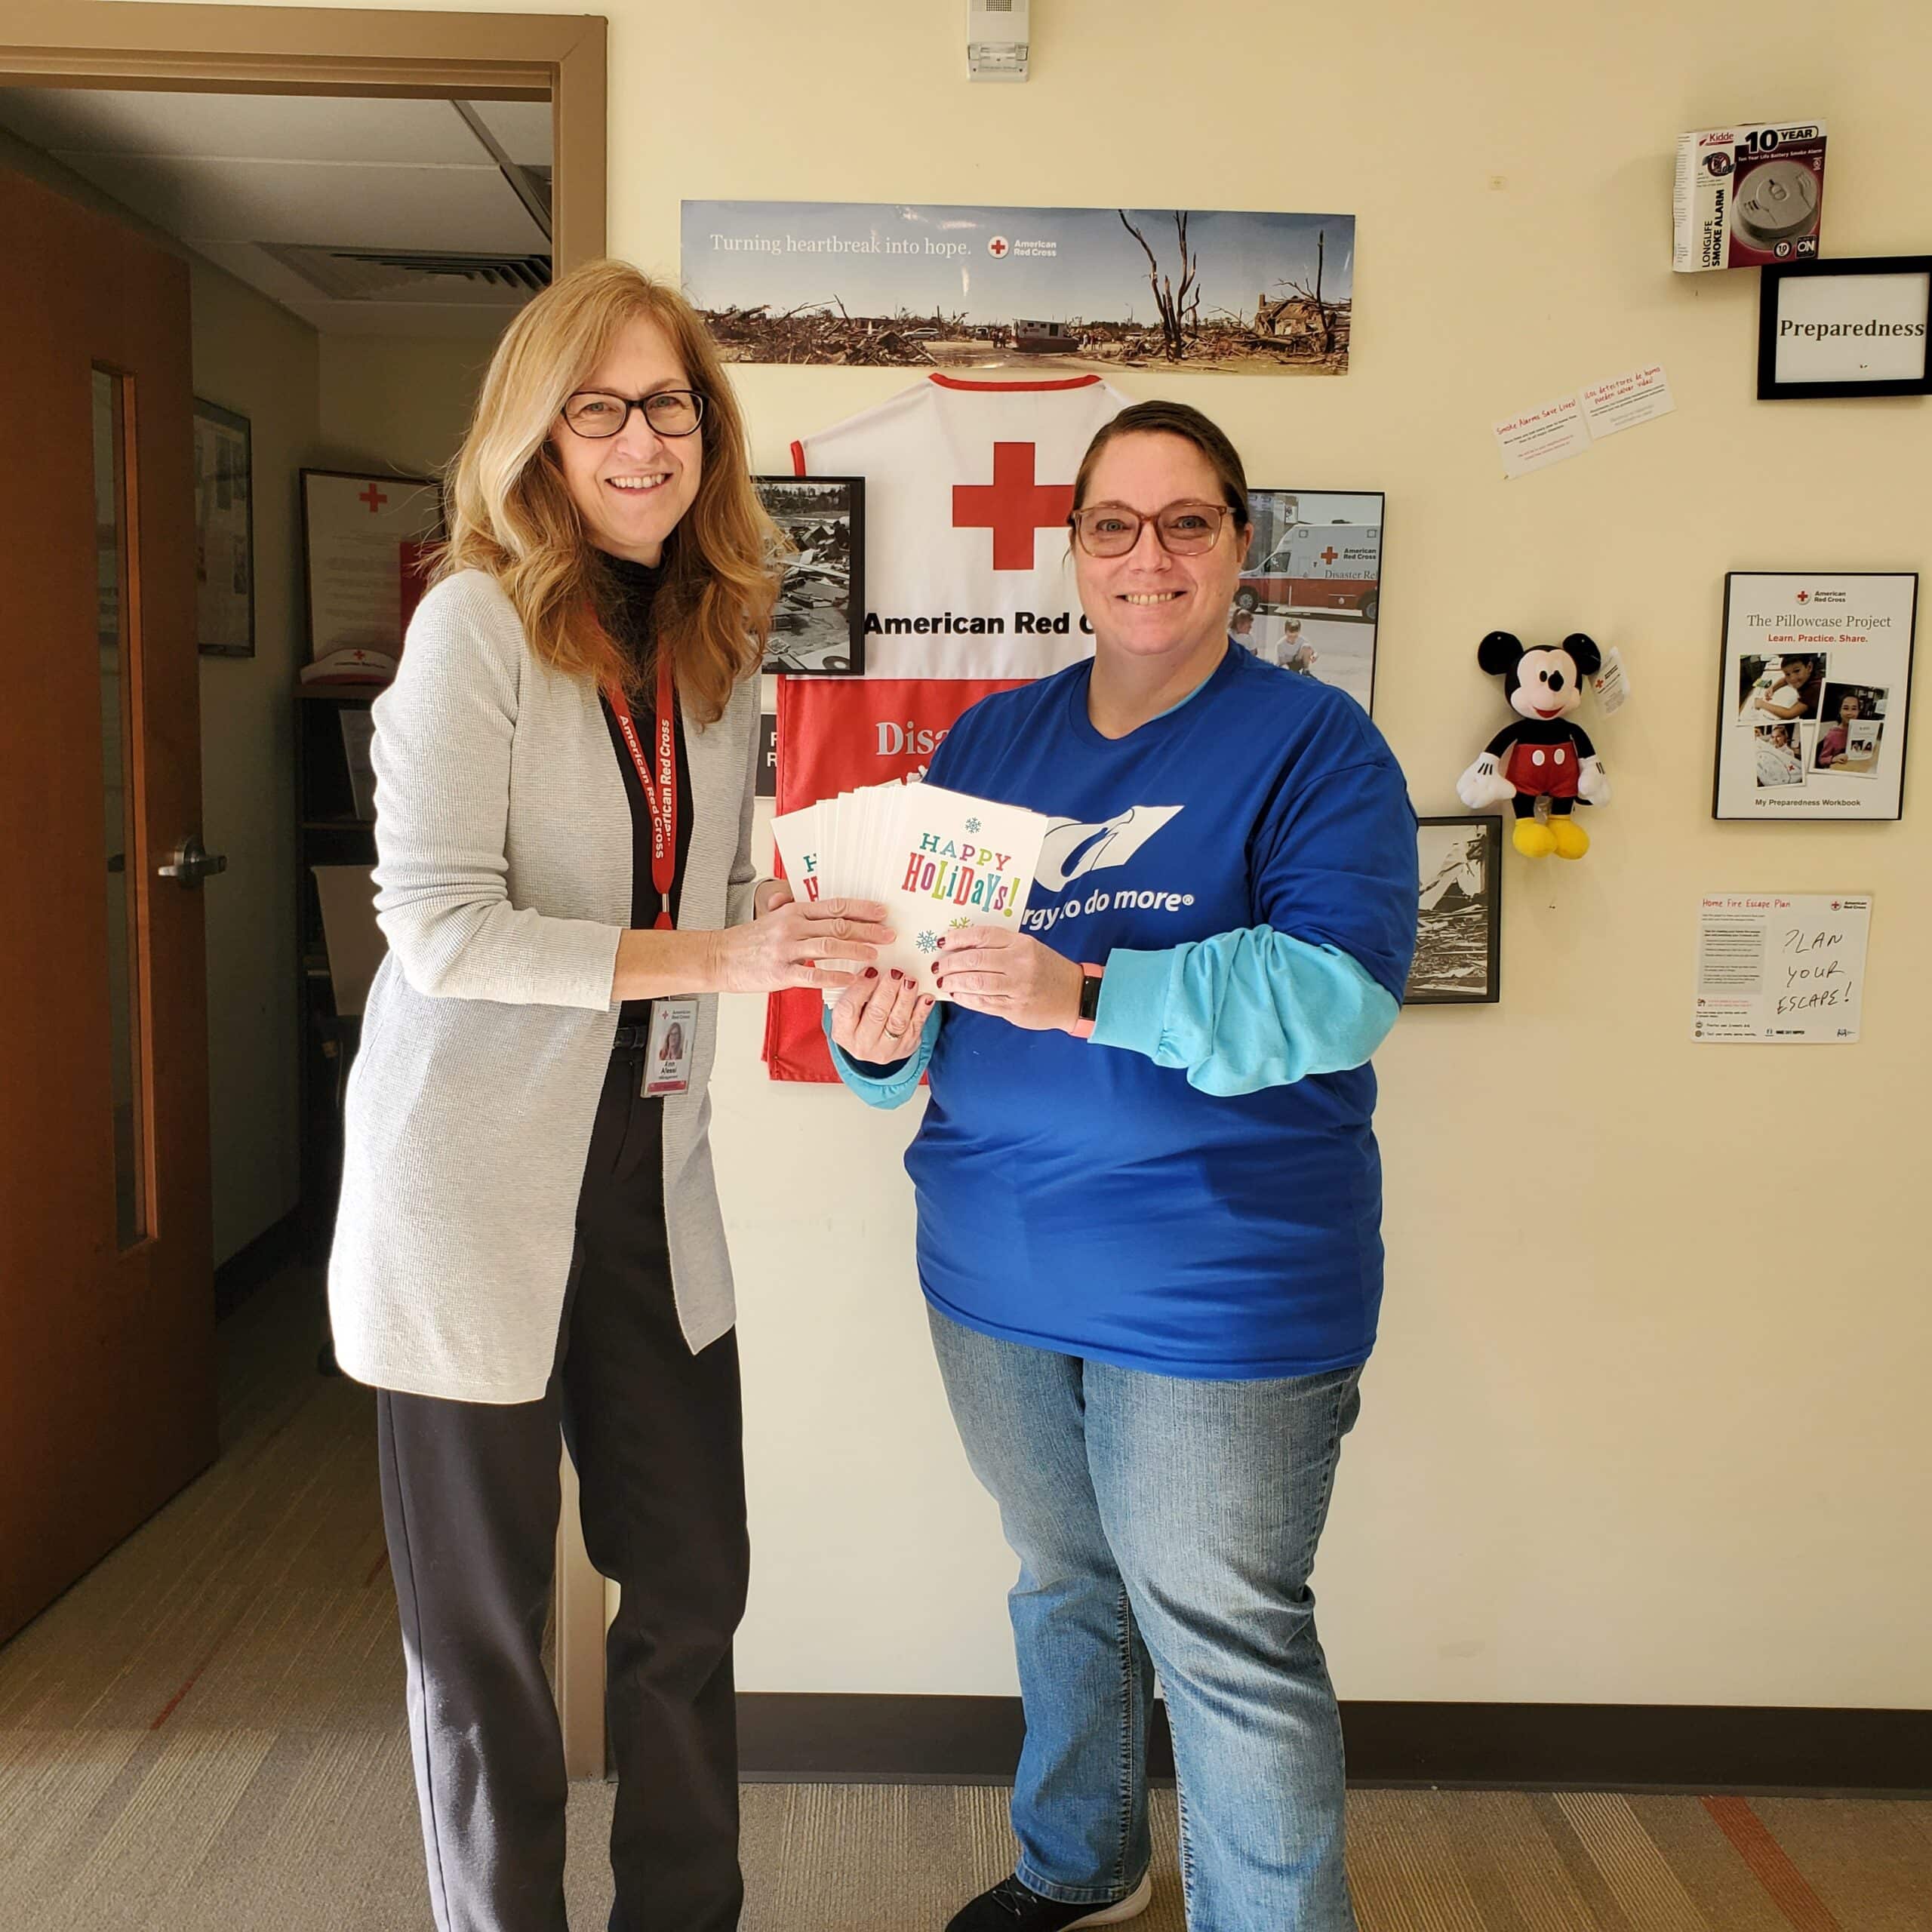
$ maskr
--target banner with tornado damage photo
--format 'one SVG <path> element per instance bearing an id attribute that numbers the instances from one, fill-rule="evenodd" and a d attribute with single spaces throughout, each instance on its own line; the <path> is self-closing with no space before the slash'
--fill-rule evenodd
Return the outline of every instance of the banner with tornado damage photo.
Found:
<path id="1" fill-rule="evenodd" d="M 1107 372 L 1121 368 L 1257 374 L 1340 374 L 1347 370 L 1351 331 L 1355 219 L 1349 214 L 1217 211 L 686 200 L 682 205 L 681 269 L 686 295 L 703 314 L 728 361 Z"/>

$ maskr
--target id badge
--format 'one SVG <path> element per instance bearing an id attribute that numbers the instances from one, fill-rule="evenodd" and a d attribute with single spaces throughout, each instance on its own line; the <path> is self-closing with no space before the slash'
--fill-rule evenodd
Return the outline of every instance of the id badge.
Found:
<path id="1" fill-rule="evenodd" d="M 641 1094 L 645 1097 L 685 1094 L 689 1091 L 699 1014 L 698 1002 L 694 999 L 659 1000 L 653 1001 L 650 1032 L 643 1071 Z"/>

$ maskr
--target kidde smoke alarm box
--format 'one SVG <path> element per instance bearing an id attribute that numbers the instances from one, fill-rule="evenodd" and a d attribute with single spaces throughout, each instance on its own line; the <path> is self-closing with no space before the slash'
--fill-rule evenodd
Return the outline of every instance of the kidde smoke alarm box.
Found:
<path id="1" fill-rule="evenodd" d="M 1673 269 L 1694 272 L 1810 260 L 1817 257 L 1826 148 L 1826 128 L 1814 123 L 1745 124 L 1683 134 L 1678 145 L 1674 199 Z"/>
<path id="2" fill-rule="evenodd" d="M 969 76 L 973 80 L 1023 82 L 1027 78 L 1029 48 L 1029 0 L 968 0 L 968 59 Z"/>

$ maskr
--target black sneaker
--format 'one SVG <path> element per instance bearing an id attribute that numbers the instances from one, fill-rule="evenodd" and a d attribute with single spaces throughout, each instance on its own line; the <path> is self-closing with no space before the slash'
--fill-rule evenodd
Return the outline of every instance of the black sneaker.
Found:
<path id="1" fill-rule="evenodd" d="M 1073 1932 L 1073 1928 L 1116 1924 L 1139 1916 L 1152 1903 L 1152 1877 L 1145 1877 L 1131 1895 L 1111 1905 L 1069 1904 L 1042 1897 L 1024 1885 L 1016 1876 L 1008 1878 L 971 1902 L 949 1921 L 946 1932 Z"/>

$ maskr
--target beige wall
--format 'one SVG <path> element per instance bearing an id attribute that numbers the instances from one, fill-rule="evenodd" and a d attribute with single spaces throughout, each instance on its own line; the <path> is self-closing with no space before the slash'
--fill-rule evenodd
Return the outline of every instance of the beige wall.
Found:
<path id="1" fill-rule="evenodd" d="M 257 654 L 253 661 L 204 658 L 202 669 L 205 840 L 229 857 L 229 872 L 208 889 L 211 1152 L 217 1262 L 224 1260 L 297 1206 L 300 1189 L 296 894 L 300 860 L 296 842 L 292 695 L 307 654 L 297 473 L 304 466 L 431 474 L 460 440 L 485 344 L 318 336 L 311 325 L 200 258 L 191 258 L 196 392 L 251 419 L 256 481 Z"/>
<path id="2" fill-rule="evenodd" d="M 296 894 L 300 859 L 296 841 L 292 694 L 307 653 L 297 474 L 303 466 L 428 474 L 460 438 L 481 351 L 475 343 L 319 337 L 312 326 L 219 269 L 192 258 L 196 393 L 251 418 L 256 482 L 257 656 L 252 661 L 204 658 L 201 671 L 206 841 L 229 856 L 229 872 L 207 891 L 213 1195 L 218 1263 L 296 1207 L 300 1191 Z"/>
<path id="3" fill-rule="evenodd" d="M 460 438 L 481 351 L 475 343 L 320 337 L 309 325 L 199 258 L 191 258 L 196 393 L 251 419 L 256 481 L 257 655 L 252 661 L 204 658 L 201 666 L 206 841 L 229 857 L 229 872 L 208 889 L 211 1164 L 217 1262 L 225 1260 L 297 1206 L 300 1189 L 296 896 L 300 860 L 294 826 L 292 692 L 307 652 L 300 546 L 299 469 L 306 466 L 428 474 Z"/>
<path id="4" fill-rule="evenodd" d="M 1919 774 L 1899 826 L 1720 827 L 1708 817 L 1718 623 L 1727 567 L 1932 567 L 1923 485 L 1930 405 L 1755 403 L 1753 278 L 1669 272 L 1669 149 L 1678 131 L 1742 113 L 1822 115 L 1833 129 L 1826 235 L 1837 254 L 1926 248 L 1932 20 L 1914 0 L 1846 0 L 1824 41 L 1811 0 L 1762 0 L 1744 32 L 1734 7 L 1643 0 L 1611 11 L 1404 0 L 1337 14 L 1241 0 L 1191 14 L 1158 0 L 1041 0 L 1032 82 L 1014 88 L 964 82 L 959 7 L 857 0 L 807 18 L 777 0 L 715 0 L 666 35 L 645 0 L 604 0 L 611 21 L 611 245 L 674 270 L 680 195 L 1183 204 L 1352 211 L 1360 222 L 1354 369 L 1342 380 L 1123 378 L 1136 394 L 1179 394 L 1223 420 L 1259 479 L 1389 493 L 1379 714 L 1424 811 L 1456 811 L 1452 781 L 1504 715 L 1472 649 L 1492 625 L 1538 635 L 1580 626 L 1623 648 L 1636 697 L 1600 734 L 1620 788 L 1580 867 L 1512 866 L 1500 1009 L 1411 1013 L 1381 1057 L 1390 1271 L 1383 1330 L 1320 1567 L 1324 1630 L 1342 1690 L 1352 1697 L 1930 1704 L 1927 1272 L 1918 1212 L 1932 1027 L 1918 963 L 1931 947 L 1932 800 Z M 1001 1691 L 1013 1684 L 1001 1598 L 1011 1567 L 952 1440 L 921 1331 L 899 1149 L 912 1122 L 761 1079 L 753 1003 L 730 1002 L 716 1089 L 718 1160 L 741 1284 L 757 1564 L 740 1678 L 748 1689 Z M 1877 895 L 1863 1044 L 1816 1053 L 1694 1049 L 1687 1035 L 1696 895 L 1732 887 L 1868 890 Z M 1678 413 L 1548 474 L 1505 484 L 1487 433 L 1493 418 L 1652 358 L 1669 371 Z M 750 369 L 743 377 L 759 460 L 901 386 L 893 372 Z"/>
<path id="5" fill-rule="evenodd" d="M 207 888 L 211 1165 L 216 1260 L 224 1260 L 294 1208 L 300 1196 L 297 962 L 292 691 L 305 654 L 297 470 L 318 459 L 318 337 L 312 328 L 232 277 L 196 258 L 192 260 L 193 353 L 196 395 L 251 419 L 255 496 L 256 654 L 251 660 L 204 657 L 201 675 L 205 841 L 229 857 L 229 871 Z"/>

